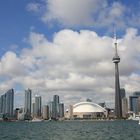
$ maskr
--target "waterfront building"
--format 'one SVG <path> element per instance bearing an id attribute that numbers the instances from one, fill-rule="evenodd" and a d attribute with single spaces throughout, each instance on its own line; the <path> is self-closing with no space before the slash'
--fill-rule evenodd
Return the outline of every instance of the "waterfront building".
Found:
<path id="1" fill-rule="evenodd" d="M 2 112 L 0 112 L 1 114 L 5 114 L 5 109 L 6 111 L 5 107 L 6 109 L 6 95 L 4 94 L 5 95 L 1 95 L 0 102 L 0 109 L 1 107 L 0 111 Z"/>
<path id="2" fill-rule="evenodd" d="M 31 118 L 31 110 L 32 96 L 32 91 L 30 89 L 26 89 L 28 90 L 25 90 L 25 105 L 24 110 L 25 116 L 25 120 L 30 120 Z"/>
<path id="3" fill-rule="evenodd" d="M 55 111 L 54 113 L 55 109 L 54 110 L 55 106 L 54 108 L 55 105 L 53 101 L 48 103 L 49 109 L 49 118 L 51 119 L 55 119 Z"/>
<path id="4" fill-rule="evenodd" d="M 64 104 L 62 103 L 60 103 L 59 96 L 58 95 L 54 95 L 53 97 L 53 101 L 48 103 L 49 109 L 49 118 L 56 120 L 58 120 L 60 118 L 64 116 Z"/>
<path id="5" fill-rule="evenodd" d="M 62 118 L 64 117 L 64 104 L 63 103 L 59 103 L 59 117 Z"/>
<path id="6" fill-rule="evenodd" d="M 140 114 L 140 97 L 138 97 L 137 100 L 137 105 L 138 107 L 137 106 L 138 110 L 138 114 Z"/>
<path id="7" fill-rule="evenodd" d="M 127 118 L 128 116 L 128 101 L 126 97 L 122 98 L 122 116 L 123 118 Z"/>
<path id="8" fill-rule="evenodd" d="M 48 120 L 49 118 L 49 106 L 48 105 L 44 105 L 43 108 L 42 115 L 43 119 Z"/>
<path id="9" fill-rule="evenodd" d="M 139 103 L 140 105 L 138 97 L 139 99 L 140 96 L 140 92 L 136 91 L 138 92 L 134 92 L 132 96 L 129 96 L 129 100 L 130 110 L 131 111 L 136 114 L 138 114 L 140 111 Z"/>
<path id="10" fill-rule="evenodd" d="M 19 108 L 18 114 L 18 118 L 16 119 L 20 120 L 24 120 L 25 117 L 24 108 Z"/>
<path id="11" fill-rule="evenodd" d="M 17 107 L 14 111 L 14 119 L 18 120 L 19 119 L 19 115 L 20 109 L 18 108 Z"/>
<path id="12" fill-rule="evenodd" d="M 42 105 L 41 96 L 37 95 L 35 97 L 35 117 L 38 118 L 39 117 L 40 119 L 41 115 L 42 117 L 41 110 Z"/>
<path id="13" fill-rule="evenodd" d="M 0 98 L 0 115 L 2 111 L 2 106 L 1 99 L 1 95 Z"/>
<path id="14" fill-rule="evenodd" d="M 135 96 L 129 96 L 130 110 L 131 111 L 135 113 L 139 112 L 138 111 L 137 106 L 137 98 L 139 97 Z"/>
<path id="15" fill-rule="evenodd" d="M 114 119 L 115 115 L 115 110 L 112 108 L 107 108 L 108 116 L 106 116 L 110 119 Z"/>
<path id="16" fill-rule="evenodd" d="M 120 87 L 119 74 L 119 70 L 118 63 L 120 62 L 120 58 L 117 51 L 117 43 L 116 34 L 115 37 L 115 44 L 114 42 L 115 48 L 115 56 L 113 58 L 113 63 L 115 63 L 115 114 L 116 118 L 121 118 L 122 116 L 122 105 L 121 98 Z"/>
<path id="17" fill-rule="evenodd" d="M 122 116 L 123 118 L 127 118 L 128 116 L 128 101 L 126 97 L 126 93 L 124 88 L 121 88 L 120 91 L 122 104 Z"/>
<path id="18" fill-rule="evenodd" d="M 53 114 L 53 118 L 56 119 L 60 118 L 59 117 L 59 96 L 58 95 L 54 95 L 53 98 L 53 102 L 54 104 L 52 110 Z"/>
<path id="19" fill-rule="evenodd" d="M 14 114 L 14 91 L 15 90 L 12 89 L 8 90 L 5 94 L 5 117 L 9 119 L 12 119 Z"/>
<path id="20" fill-rule="evenodd" d="M 12 119 L 14 116 L 14 91 L 15 90 L 12 89 L 8 90 L 5 94 L 1 95 L 0 100 L 0 113 L 3 117 L 5 119 Z"/>

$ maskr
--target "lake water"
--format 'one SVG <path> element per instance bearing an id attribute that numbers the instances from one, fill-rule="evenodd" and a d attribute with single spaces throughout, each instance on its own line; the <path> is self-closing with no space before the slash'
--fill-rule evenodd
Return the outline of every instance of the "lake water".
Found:
<path id="1" fill-rule="evenodd" d="M 140 126 L 137 121 L 71 121 L 57 122 L 54 121 L 50 122 L 36 122 L 32 123 L 24 122 L 1 122 L 0 125 L 0 140 L 140 140 Z"/>

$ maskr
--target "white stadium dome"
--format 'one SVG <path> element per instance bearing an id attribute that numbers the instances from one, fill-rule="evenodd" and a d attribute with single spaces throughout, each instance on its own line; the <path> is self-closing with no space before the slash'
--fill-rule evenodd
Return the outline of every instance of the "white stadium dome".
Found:
<path id="1" fill-rule="evenodd" d="M 96 104 L 92 102 L 82 102 L 78 103 L 74 105 L 73 106 L 73 113 L 82 113 L 80 112 L 85 113 L 91 113 L 102 112 L 106 112 L 106 109 L 105 109 L 97 104 Z"/>

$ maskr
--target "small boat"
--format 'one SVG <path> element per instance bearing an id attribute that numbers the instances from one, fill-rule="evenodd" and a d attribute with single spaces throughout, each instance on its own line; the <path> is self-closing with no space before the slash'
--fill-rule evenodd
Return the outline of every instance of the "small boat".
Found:
<path id="1" fill-rule="evenodd" d="M 134 114 L 127 119 L 130 120 L 139 121 L 140 120 L 140 116 L 135 114 L 136 113 L 132 113 Z"/>
<path id="2" fill-rule="evenodd" d="M 42 122 L 43 120 L 44 119 L 35 118 L 30 121 L 32 122 Z"/>

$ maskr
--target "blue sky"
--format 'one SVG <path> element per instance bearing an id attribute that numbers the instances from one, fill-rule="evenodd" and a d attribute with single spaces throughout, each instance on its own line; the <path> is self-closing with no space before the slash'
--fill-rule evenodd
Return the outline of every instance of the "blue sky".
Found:
<path id="1" fill-rule="evenodd" d="M 101 28 L 96 28 L 96 25 L 94 28 L 94 24 L 90 26 L 82 26 L 80 25 L 76 27 L 74 26 L 69 27 L 60 25 L 55 22 L 56 23 L 51 23 L 52 24 L 50 28 L 50 23 L 44 24 L 40 19 L 39 21 L 39 19 L 41 15 L 41 11 L 40 13 L 36 13 L 28 12 L 26 6 L 30 3 L 38 3 L 41 1 L 37 0 L 21 0 L 23 1 L 16 0 L 12 1 L 6 0 L 1 0 L 0 9 L 0 18 L 1 16 L 0 25 L 0 36 L 1 48 L 5 48 L 5 50 L 9 49 L 9 45 L 10 46 L 14 44 L 17 44 L 21 47 L 25 47 L 29 46 L 22 40 L 26 37 L 27 37 L 31 29 L 32 29 L 33 27 L 36 32 L 40 32 L 44 34 L 50 39 L 52 38 L 53 33 L 58 31 L 63 28 L 70 28 L 75 30 L 86 29 L 93 30 L 97 31 L 97 33 L 102 35 L 106 33 L 109 29 L 109 27 Z M 129 8 L 130 8 L 131 12 L 131 14 L 136 15 L 139 13 L 140 1 L 138 0 L 133 1 L 133 2 L 130 0 L 117 0 L 115 1 L 119 2 Z M 117 32 L 121 32 L 121 36 L 123 32 L 124 34 L 124 30 L 120 30 Z M 109 4 L 113 4 L 111 3 L 114 2 L 114 0 L 110 0 L 109 3 Z M 110 35 L 112 35 L 112 33 L 108 33 Z M 139 29 L 139 27 L 136 28 Z"/>
<path id="2" fill-rule="evenodd" d="M 129 94 L 134 90 L 139 90 L 138 83 L 140 78 L 138 73 L 140 69 L 138 66 L 139 64 L 139 52 L 140 14 L 139 7 L 140 9 L 140 0 L 131 1 L 133 0 L 104 0 L 106 1 L 98 0 L 73 0 L 69 1 L 61 0 L 60 1 L 54 0 L 0 0 L 0 55 L 1 59 L 0 63 L 1 89 L 2 93 L 9 88 L 14 87 L 17 91 L 22 93 L 22 95 L 17 93 L 19 100 L 17 104 L 22 105 L 24 89 L 28 87 L 40 92 L 41 95 L 49 99 L 55 91 L 62 94 L 63 98 L 66 102 L 71 102 L 83 100 L 87 97 L 96 99 L 100 95 L 97 94 L 99 87 L 103 90 L 100 93 L 104 95 L 104 99 L 108 102 L 112 99 L 111 104 L 113 101 L 113 82 L 111 82 L 107 85 L 101 84 L 97 84 L 102 74 L 103 78 L 113 79 L 113 72 L 113 68 L 111 60 L 113 52 L 110 41 L 113 35 L 114 26 L 116 27 L 118 39 L 120 43 L 120 56 L 125 51 L 127 56 L 121 60 L 125 62 L 131 60 L 134 66 L 130 67 L 128 65 L 122 66 L 122 86 L 125 87 Z M 85 70 L 85 66 L 89 64 L 95 64 L 95 71 Z M 110 48 L 110 54 L 103 49 L 98 48 L 99 45 L 108 49 L 107 44 Z M 88 87 L 86 95 L 84 91 L 86 90 L 81 87 L 88 85 L 92 85 Z M 77 84 L 77 87 L 73 86 L 79 79 L 85 79 Z M 133 83 L 126 83 L 127 79 L 132 79 Z M 104 67 L 107 67 L 104 72 L 99 72 Z M 75 98 L 73 98 L 73 93 L 77 93 Z M 88 50 L 91 46 L 92 54 Z M 135 46 L 132 50 L 131 46 L 134 44 Z M 75 48 L 77 44 L 80 48 Z M 75 51 L 70 52 L 71 48 Z M 106 98 L 109 93 L 110 97 Z M 85 48 L 85 46 L 89 46 L 89 48 Z M 78 66 L 77 70 L 74 66 Z M 104 80 L 99 81 L 102 83 Z M 103 62 L 103 56 L 105 60 Z"/>
<path id="3" fill-rule="evenodd" d="M 24 38 L 26 38 L 31 30 L 33 29 L 31 28 L 35 28 L 36 31 L 41 32 L 48 35 L 49 36 L 51 36 L 54 31 L 59 30 L 57 29 L 50 29 L 37 18 L 39 17 L 34 14 L 27 12 L 26 7 L 29 2 L 32 2 L 29 0 L 24 0 L 20 1 L 18 0 L 10 1 L 6 0 L 2 0 L 0 6 L 0 15 L 1 19 L 0 24 L 0 31 L 1 48 L 4 48 L 4 50 L 2 50 L 2 52 L 7 50 L 11 48 L 9 46 L 16 44 L 20 47 L 18 48 L 21 49 L 23 47 L 28 47 L 28 45 L 24 42 Z"/>

